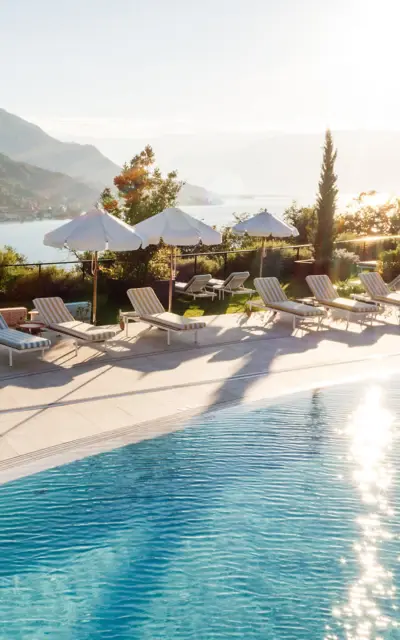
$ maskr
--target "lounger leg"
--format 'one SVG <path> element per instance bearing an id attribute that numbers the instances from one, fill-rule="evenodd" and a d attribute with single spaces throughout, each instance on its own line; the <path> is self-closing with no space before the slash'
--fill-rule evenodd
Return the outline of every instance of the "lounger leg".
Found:
<path id="1" fill-rule="evenodd" d="M 75 357 L 79 356 L 78 355 L 78 343 L 75 339 L 74 343 L 75 349 Z"/>
<path id="2" fill-rule="evenodd" d="M 44 357 L 45 351 L 43 348 L 41 351 L 41 359 L 44 360 Z"/>
<path id="3" fill-rule="evenodd" d="M 347 312 L 347 319 L 346 330 L 348 329 L 350 318 L 350 312 Z"/>
<path id="4" fill-rule="evenodd" d="M 9 366 L 12 367 L 13 365 L 13 361 L 12 350 L 10 349 L 8 349 L 9 355 Z"/>
<path id="5" fill-rule="evenodd" d="M 167 345 L 170 346 L 170 332 L 171 331 L 167 330 Z"/>
<path id="6" fill-rule="evenodd" d="M 129 323 L 128 318 L 126 318 L 126 337 L 128 337 L 128 329 Z"/>
<path id="7" fill-rule="evenodd" d="M 293 330 L 297 329 L 296 328 L 296 317 L 297 316 L 293 315 Z"/>
<path id="8" fill-rule="evenodd" d="M 194 340 L 195 344 L 198 344 L 198 332 L 196 329 L 194 336 L 195 334 Z"/>

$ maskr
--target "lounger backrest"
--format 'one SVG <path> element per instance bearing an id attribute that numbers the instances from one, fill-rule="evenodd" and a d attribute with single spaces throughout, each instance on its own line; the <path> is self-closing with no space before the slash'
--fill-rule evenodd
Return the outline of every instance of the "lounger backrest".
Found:
<path id="1" fill-rule="evenodd" d="M 204 290 L 205 287 L 211 278 L 211 274 L 200 274 L 192 277 L 185 288 L 185 292 L 194 293 L 198 293 Z"/>
<path id="2" fill-rule="evenodd" d="M 128 290 L 127 293 L 129 299 L 136 312 L 141 316 L 146 316 L 165 312 L 165 310 L 153 289 L 149 287 L 145 287 L 141 288 L 133 288 Z"/>
<path id="3" fill-rule="evenodd" d="M 306 277 L 306 281 L 313 294 L 317 300 L 331 301 L 338 297 L 337 291 L 335 289 L 330 279 L 327 275 L 310 275 Z"/>
<path id="4" fill-rule="evenodd" d="M 0 330 L 3 329 L 8 329 L 8 325 L 6 321 L 0 312 Z"/>
<path id="5" fill-rule="evenodd" d="M 376 272 L 372 272 L 368 273 L 360 273 L 360 279 L 365 288 L 371 297 L 371 298 L 378 297 L 386 297 L 391 293 L 389 288 L 382 278 L 380 274 Z"/>
<path id="6" fill-rule="evenodd" d="M 50 325 L 73 321 L 74 319 L 61 298 L 57 297 L 50 297 L 46 298 L 38 298 L 33 300 L 34 305 L 46 324 Z"/>
<path id="7" fill-rule="evenodd" d="M 223 287 L 233 291 L 237 289 L 243 285 L 250 275 L 251 274 L 247 271 L 243 272 L 232 272 L 225 281 Z"/>
<path id="8" fill-rule="evenodd" d="M 281 287 L 278 279 L 274 277 L 260 277 L 254 279 L 254 284 L 256 289 L 265 304 L 271 303 L 287 301 L 287 297 L 285 293 Z"/>

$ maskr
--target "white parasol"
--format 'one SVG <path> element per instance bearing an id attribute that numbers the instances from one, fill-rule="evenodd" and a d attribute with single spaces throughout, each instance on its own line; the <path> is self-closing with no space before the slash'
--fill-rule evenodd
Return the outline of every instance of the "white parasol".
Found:
<path id="1" fill-rule="evenodd" d="M 68 222 L 60 227 L 46 234 L 44 238 L 44 244 L 50 246 L 58 248 L 66 248 L 77 251 L 92 251 L 93 297 L 93 323 L 96 323 L 97 299 L 98 252 L 106 250 L 117 251 L 125 251 L 136 250 L 142 245 L 147 246 L 147 241 L 131 226 L 101 209 L 93 209 Z"/>
<path id="2" fill-rule="evenodd" d="M 262 242 L 260 262 L 260 270 L 259 275 L 262 276 L 262 272 L 264 253 L 265 238 L 271 237 L 275 238 L 294 237 L 299 235 L 299 231 L 278 218 L 266 210 L 264 210 L 245 221 L 239 223 L 232 228 L 233 232 L 239 235 L 246 233 L 250 236 L 262 238 Z"/>
<path id="3" fill-rule="evenodd" d="M 161 240 L 166 244 L 171 246 L 171 253 L 169 295 L 169 299 L 168 310 L 171 311 L 172 299 L 173 265 L 174 261 L 174 247 L 179 246 L 192 246 L 196 245 L 200 242 L 207 245 L 221 244 L 222 240 L 221 234 L 211 227 L 181 210 L 177 208 L 168 208 L 160 213 L 147 219 L 136 225 L 135 229 L 139 235 L 143 235 L 146 239 L 148 244 L 158 244 Z"/>

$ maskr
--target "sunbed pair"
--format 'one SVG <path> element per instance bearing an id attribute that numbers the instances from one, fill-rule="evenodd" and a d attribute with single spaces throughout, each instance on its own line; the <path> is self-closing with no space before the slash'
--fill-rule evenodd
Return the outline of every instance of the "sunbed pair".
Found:
<path id="1" fill-rule="evenodd" d="M 398 319 L 400 320 L 400 293 L 391 291 L 390 287 L 384 281 L 379 273 L 375 272 L 371 272 L 369 273 L 361 273 L 359 277 L 369 295 L 374 302 L 385 307 L 389 307 L 396 310 L 398 315 Z M 392 286 L 397 283 L 397 278 L 393 281 Z"/>
<path id="2" fill-rule="evenodd" d="M 366 321 L 369 318 L 371 322 L 377 316 L 380 310 L 377 305 L 352 299 L 344 298 L 339 296 L 330 279 L 327 275 L 310 275 L 306 277 L 306 281 L 314 296 L 317 302 L 328 311 L 339 311 L 344 312 L 347 320 L 347 329 L 350 319 Z"/>
<path id="3" fill-rule="evenodd" d="M 218 294 L 219 299 L 224 299 L 225 293 L 232 295 L 243 294 L 253 295 L 255 290 L 244 287 L 245 282 L 251 274 L 247 271 L 244 272 L 232 272 L 225 280 L 217 279 L 213 279 L 210 274 L 194 275 L 187 283 L 176 281 L 175 288 L 176 293 L 186 295 L 194 298 L 205 298 L 210 297 L 213 299 Z"/>

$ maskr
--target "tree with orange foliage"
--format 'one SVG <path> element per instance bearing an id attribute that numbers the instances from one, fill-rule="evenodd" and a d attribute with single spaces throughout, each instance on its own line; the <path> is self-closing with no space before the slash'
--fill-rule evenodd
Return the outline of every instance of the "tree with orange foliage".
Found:
<path id="1" fill-rule="evenodd" d="M 146 219 L 176 204 L 176 200 L 183 183 L 177 179 L 177 171 L 171 171 L 164 177 L 159 168 L 155 166 L 155 155 L 151 146 L 147 145 L 139 154 L 135 155 L 129 163 L 125 163 L 119 175 L 114 178 L 114 184 L 119 192 L 116 198 L 109 188 L 104 189 L 100 197 L 101 204 L 106 211 L 133 226 Z M 159 278 L 160 268 L 158 262 L 159 247 L 150 246 L 134 252 L 119 252 L 118 256 L 108 251 L 105 256 L 116 259 L 115 264 L 103 270 L 108 272 L 109 277 L 127 279 L 138 284 L 144 284 L 147 280 L 148 275 L 156 269 Z"/>
<path id="2" fill-rule="evenodd" d="M 147 145 L 139 154 L 135 155 L 129 163 L 125 163 L 120 174 L 114 178 L 114 185 L 117 186 L 120 205 L 109 189 L 105 189 L 101 196 L 101 201 L 104 208 L 114 215 L 121 218 L 129 224 L 134 225 L 176 204 L 176 200 L 183 183 L 178 180 L 176 171 L 171 171 L 164 177 L 159 168 L 155 166 L 155 155 L 151 146 Z"/>

